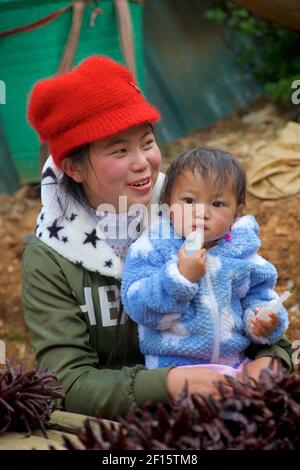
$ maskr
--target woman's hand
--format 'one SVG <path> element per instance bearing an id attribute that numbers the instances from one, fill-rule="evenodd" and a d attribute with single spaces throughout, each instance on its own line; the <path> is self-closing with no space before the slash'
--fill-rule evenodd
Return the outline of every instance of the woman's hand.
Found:
<path id="1" fill-rule="evenodd" d="M 270 365 L 273 357 L 265 356 L 252 361 L 245 366 L 248 376 L 258 381 L 260 374 L 263 369 L 267 369 Z M 277 359 L 273 362 L 272 369 L 274 372 L 278 372 L 278 369 L 279 363 Z M 243 378 L 243 374 L 242 372 L 238 375 L 237 379 L 242 380 Z"/>
<path id="2" fill-rule="evenodd" d="M 194 366 L 192 367 L 177 367 L 170 370 L 167 376 L 167 389 L 172 398 L 178 397 L 187 383 L 188 393 L 189 395 L 193 393 L 199 393 L 205 395 L 211 394 L 217 397 L 220 395 L 213 382 L 221 381 L 227 384 L 226 378 L 222 375 L 208 368 Z"/>
<path id="3" fill-rule="evenodd" d="M 202 249 L 195 253 L 191 255 L 187 255 L 185 251 L 185 246 L 183 245 L 180 249 L 178 253 L 178 269 L 181 274 L 187 279 L 191 282 L 195 282 L 199 280 L 206 272 L 206 258 L 205 260 L 206 249 Z"/>

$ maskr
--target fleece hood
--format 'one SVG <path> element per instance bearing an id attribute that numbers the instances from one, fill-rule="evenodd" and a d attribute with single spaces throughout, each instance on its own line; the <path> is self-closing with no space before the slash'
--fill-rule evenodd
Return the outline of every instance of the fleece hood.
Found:
<path id="1" fill-rule="evenodd" d="M 51 156 L 49 156 L 42 171 L 41 192 L 42 209 L 37 219 L 36 230 L 36 237 L 49 246 L 59 254 L 73 263 L 91 271 L 118 279 L 120 278 L 123 270 L 123 261 L 106 242 L 106 235 L 95 215 L 95 211 L 89 207 L 84 207 L 78 203 L 66 193 L 60 184 L 63 174 L 62 170 L 56 166 Z M 151 203 L 157 201 L 162 183 L 165 175 L 160 172 L 154 188 Z M 67 202 L 67 211 L 63 213 L 64 202 Z"/>

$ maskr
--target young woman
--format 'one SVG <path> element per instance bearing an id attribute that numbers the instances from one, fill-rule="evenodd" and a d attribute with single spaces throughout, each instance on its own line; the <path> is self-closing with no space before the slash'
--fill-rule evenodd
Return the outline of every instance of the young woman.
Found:
<path id="1" fill-rule="evenodd" d="M 139 350 L 135 325 L 127 320 L 121 306 L 119 289 L 124 257 L 128 247 L 144 228 L 141 213 L 127 217 L 127 211 L 136 204 L 143 206 L 157 200 L 164 176 L 159 173 L 160 155 L 151 124 L 159 120 L 159 112 L 146 101 L 128 70 L 108 57 L 92 56 L 71 71 L 36 83 L 29 100 L 28 119 L 43 141 L 48 143 L 51 155 L 46 162 L 42 176 L 42 209 L 37 221 L 36 236 L 27 244 L 24 254 L 23 285 L 23 299 L 25 316 L 40 368 L 47 368 L 56 374 L 65 391 L 64 410 L 91 415 L 99 413 L 105 418 L 114 418 L 126 412 L 133 401 L 142 406 L 147 401 L 166 403 L 169 395 L 176 396 L 187 381 L 189 392 L 212 393 L 215 389 L 212 382 L 225 379 L 220 374 L 205 368 L 164 368 L 149 370 L 145 368 L 143 357 Z M 247 355 L 258 358 L 260 367 L 266 366 L 275 352 L 290 369 L 289 342 L 284 339 L 271 347 L 251 345 Z M 135 225 L 136 230 L 124 237 L 119 235 L 130 225 Z M 121 196 L 127 201 L 127 210 L 119 210 Z M 113 225 L 115 229 L 114 236 L 106 236 Z M 114 209 L 119 217 L 111 210 L 102 210 L 107 206 Z M 251 375 L 257 375 L 257 369 L 253 368 Z"/>

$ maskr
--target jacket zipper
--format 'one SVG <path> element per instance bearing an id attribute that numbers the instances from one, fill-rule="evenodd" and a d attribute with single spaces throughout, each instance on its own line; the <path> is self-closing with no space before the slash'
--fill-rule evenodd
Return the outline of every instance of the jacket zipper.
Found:
<path id="1" fill-rule="evenodd" d="M 211 360 L 211 363 L 217 363 L 219 359 L 220 353 L 220 318 L 219 311 L 215 295 L 213 289 L 211 278 L 209 272 L 209 259 L 207 259 L 207 271 L 205 276 L 211 305 L 212 320 L 213 326 L 213 348 Z"/>

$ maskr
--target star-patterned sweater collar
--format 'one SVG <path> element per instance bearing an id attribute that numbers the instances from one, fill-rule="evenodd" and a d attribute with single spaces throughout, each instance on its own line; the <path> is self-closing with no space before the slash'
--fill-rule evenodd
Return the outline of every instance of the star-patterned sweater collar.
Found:
<path id="1" fill-rule="evenodd" d="M 91 215 L 91 211 L 76 202 L 68 194 L 67 196 L 59 182 L 64 174 L 54 163 L 50 155 L 44 166 L 42 174 L 41 193 L 42 208 L 37 220 L 36 231 L 36 235 L 39 239 L 58 253 L 73 263 L 86 269 L 97 273 L 115 278 L 120 278 L 123 270 L 123 261 L 119 258 L 111 247 L 105 241 L 106 235 L 97 224 L 97 219 Z M 62 215 L 62 206 L 67 206 L 66 214 Z M 161 185 L 162 173 L 158 181 L 160 187 Z"/>

